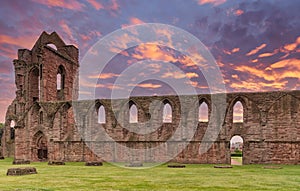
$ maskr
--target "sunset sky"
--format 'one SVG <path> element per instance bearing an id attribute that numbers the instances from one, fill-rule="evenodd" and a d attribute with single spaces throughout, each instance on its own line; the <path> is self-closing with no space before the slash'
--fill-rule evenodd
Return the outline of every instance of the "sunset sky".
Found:
<path id="1" fill-rule="evenodd" d="M 56 31 L 67 44 L 74 44 L 80 51 L 80 60 L 94 44 L 106 35 L 118 29 L 137 24 L 148 23 L 159 23 L 171 25 L 183 29 L 198 38 L 208 49 L 212 54 L 221 70 L 227 92 L 263 91 L 284 90 L 300 90 L 300 18 L 299 13 L 300 1 L 296 0 L 190 0 L 91 0 L 81 1 L 63 0 L 59 1 L 51 0 L 35 0 L 23 1 L 11 0 L 9 1 L 1 1 L 0 16 L 0 122 L 4 122 L 6 109 L 15 96 L 14 74 L 12 60 L 17 58 L 17 49 L 22 48 L 31 49 L 41 33 L 45 31 L 49 33 Z M 115 81 L 126 66 L 143 59 L 162 59 L 175 65 L 182 69 L 184 74 L 175 73 L 169 68 L 159 69 L 157 64 L 148 65 L 155 72 L 160 72 L 161 78 L 179 78 L 182 74 L 190 80 L 190 84 L 200 93 L 205 93 L 206 83 L 202 76 L 201 72 L 194 68 L 186 56 L 167 47 L 163 47 L 153 44 L 148 45 L 144 44 L 124 51 L 112 60 L 109 67 L 101 74 L 90 74 L 81 82 L 81 86 L 88 86 L 88 79 L 100 79 L 97 89 L 100 97 L 107 97 Z M 140 83 L 134 91 L 147 95 L 169 93 L 168 86 L 154 80 Z M 120 42 L 126 43 L 125 39 L 119 39 Z"/>

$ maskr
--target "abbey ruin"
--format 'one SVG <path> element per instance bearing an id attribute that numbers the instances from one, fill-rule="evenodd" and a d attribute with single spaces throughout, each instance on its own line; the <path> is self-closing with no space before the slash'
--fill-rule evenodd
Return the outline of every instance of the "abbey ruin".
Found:
<path id="1" fill-rule="evenodd" d="M 210 144 L 202 140 L 210 122 L 198 120 L 198 116 L 190 113 L 196 113 L 202 103 L 207 103 L 209 119 L 213 120 L 212 108 L 219 106 L 212 104 L 211 95 L 197 95 L 194 107 L 180 105 L 178 96 L 131 97 L 129 101 L 102 99 L 83 101 L 76 101 L 78 90 L 78 72 L 79 68 L 78 49 L 72 45 L 66 45 L 56 33 L 49 34 L 43 32 L 31 50 L 19 49 L 17 59 L 13 61 L 15 71 L 16 97 L 7 110 L 4 133 L 2 137 L 2 152 L 5 157 L 14 157 L 16 161 L 94 161 L 103 159 L 107 161 L 126 162 L 133 157 L 143 162 L 164 161 L 165 153 L 175 154 L 174 161 L 186 163 L 216 163 L 230 164 L 230 139 L 235 135 L 239 135 L 244 139 L 243 152 L 243 164 L 300 164 L 300 91 L 257 92 L 253 93 L 226 93 L 226 113 L 218 136 L 206 152 L 202 153 L 199 150 L 201 144 Z M 132 128 L 146 127 L 150 118 L 160 126 L 156 130 L 145 134 L 140 134 L 128 130 L 125 126 Z M 233 107 L 238 102 L 243 104 L 243 121 L 237 123 L 233 121 Z M 171 121 L 163 122 L 162 114 L 165 105 L 169 105 L 172 109 Z M 134 106 L 137 110 L 137 123 L 130 123 L 128 110 Z M 136 148 L 135 156 L 130 156 L 126 153 L 124 148 Z M 74 114 L 74 105 L 82 107 L 84 112 Z M 97 118 L 100 110 L 105 117 L 104 121 L 99 122 Z M 153 100 L 162 103 L 156 107 L 151 107 Z M 160 144 L 160 149 L 145 152 L 149 148 L 154 148 Z M 187 101 L 194 100 L 195 96 L 186 96 Z M 191 139 L 187 139 L 191 130 L 195 130 Z M 116 116 L 112 108 L 114 104 L 118 111 Z M 177 127 L 181 127 L 180 132 L 175 134 Z M 54 44 L 56 48 L 47 45 L 50 44 Z"/>

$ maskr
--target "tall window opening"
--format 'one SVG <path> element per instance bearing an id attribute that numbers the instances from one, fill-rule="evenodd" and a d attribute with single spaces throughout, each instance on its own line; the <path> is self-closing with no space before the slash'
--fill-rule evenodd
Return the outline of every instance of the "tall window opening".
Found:
<path id="1" fill-rule="evenodd" d="M 163 123 L 171 123 L 172 121 L 172 108 L 170 104 L 169 103 L 165 103 L 163 109 Z"/>
<path id="2" fill-rule="evenodd" d="M 237 102 L 236 102 L 233 108 L 233 123 L 241 123 L 243 122 L 244 112 L 243 106 L 241 102 L 239 101 Z"/>
<path id="3" fill-rule="evenodd" d="M 41 93 L 42 95 L 41 91 L 42 87 L 41 89 L 42 83 L 42 78 L 43 70 L 43 66 L 44 65 L 40 64 L 39 69 L 39 79 L 38 84 L 39 98 L 41 101 Z"/>
<path id="4" fill-rule="evenodd" d="M 43 113 L 44 112 L 40 111 L 39 116 L 39 124 L 43 124 Z"/>
<path id="5" fill-rule="evenodd" d="M 105 109 L 103 105 L 101 105 L 98 109 L 97 113 L 98 115 L 98 123 L 101 124 L 105 124 L 106 122 L 106 116 Z"/>
<path id="6" fill-rule="evenodd" d="M 131 105 L 130 103 L 129 114 L 129 122 L 132 123 L 138 123 L 138 111 L 136 106 L 133 102 Z"/>
<path id="7" fill-rule="evenodd" d="M 61 90 L 64 89 L 65 81 L 65 70 L 63 66 L 61 64 L 58 69 L 57 76 L 57 90 Z"/>
<path id="8" fill-rule="evenodd" d="M 15 139 L 15 121 L 13 120 L 11 120 L 10 125 L 10 139 L 13 140 Z"/>
<path id="9" fill-rule="evenodd" d="M 206 102 L 202 102 L 199 107 L 198 120 L 200 122 L 208 122 L 208 106 Z"/>
<path id="10" fill-rule="evenodd" d="M 60 100 L 64 100 L 65 97 L 64 96 L 65 80 L 65 70 L 63 66 L 61 64 L 58 69 L 57 76 L 56 75 L 57 80 L 56 78 L 57 84 L 57 99 Z"/>
<path id="11" fill-rule="evenodd" d="M 29 76 L 30 85 L 29 83 L 30 90 L 29 91 L 30 96 L 32 99 L 32 101 L 38 101 L 39 99 L 39 94 L 40 84 L 39 73 L 39 69 L 37 68 L 35 68 L 31 70 Z"/>

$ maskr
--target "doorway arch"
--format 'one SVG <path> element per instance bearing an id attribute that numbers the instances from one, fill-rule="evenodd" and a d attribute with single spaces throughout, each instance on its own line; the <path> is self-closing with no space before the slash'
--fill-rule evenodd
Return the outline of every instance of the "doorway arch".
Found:
<path id="1" fill-rule="evenodd" d="M 239 135 L 234 135 L 230 140 L 230 157 L 231 165 L 242 165 L 243 163 L 243 157 L 244 143 L 244 139 Z"/>
<path id="2" fill-rule="evenodd" d="M 44 161 L 48 160 L 48 145 L 46 136 L 40 131 L 36 133 L 33 140 L 34 147 L 33 148 L 33 158 L 37 159 L 39 161 Z"/>

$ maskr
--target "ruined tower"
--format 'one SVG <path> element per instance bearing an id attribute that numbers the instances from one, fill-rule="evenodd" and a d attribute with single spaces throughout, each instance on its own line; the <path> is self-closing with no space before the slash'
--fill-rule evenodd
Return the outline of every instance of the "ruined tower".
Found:
<path id="1" fill-rule="evenodd" d="M 53 116 L 49 116 L 48 113 L 43 106 L 50 102 L 70 101 L 77 98 L 78 84 L 77 72 L 79 67 L 78 58 L 78 49 L 72 45 L 66 45 L 56 32 L 50 34 L 43 32 L 40 36 L 31 50 L 23 49 L 18 49 L 18 58 L 13 61 L 15 72 L 16 97 L 8 109 L 5 124 L 5 134 L 3 137 L 3 154 L 6 156 L 13 156 L 14 152 L 14 147 L 23 148 L 15 153 L 17 159 L 19 154 L 21 158 L 33 159 L 31 156 L 23 156 L 33 152 L 40 152 L 35 156 L 42 158 L 47 158 L 48 146 L 49 138 L 45 135 L 49 133 L 49 127 L 46 122 Z M 36 144 L 28 137 L 36 137 Z"/>

